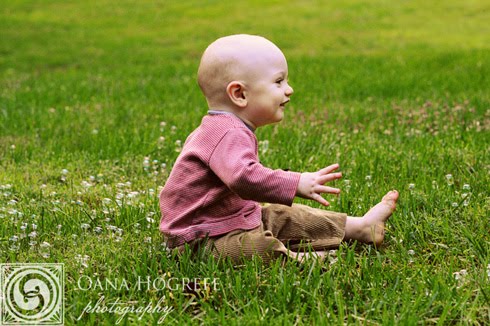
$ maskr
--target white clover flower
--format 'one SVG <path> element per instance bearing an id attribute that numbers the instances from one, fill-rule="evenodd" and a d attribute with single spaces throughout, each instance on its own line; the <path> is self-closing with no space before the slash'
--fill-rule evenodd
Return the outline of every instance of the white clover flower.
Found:
<path id="1" fill-rule="evenodd" d="M 117 230 L 117 227 L 112 225 L 108 225 L 107 228 L 108 230 L 113 231 Z"/>
<path id="2" fill-rule="evenodd" d="M 452 174 L 448 174 L 444 177 L 446 177 L 447 184 L 450 186 L 454 184 L 454 182 Z"/>
<path id="3" fill-rule="evenodd" d="M 148 223 L 152 224 L 156 222 L 155 221 L 153 218 L 149 217 L 146 218 L 146 219 Z"/>

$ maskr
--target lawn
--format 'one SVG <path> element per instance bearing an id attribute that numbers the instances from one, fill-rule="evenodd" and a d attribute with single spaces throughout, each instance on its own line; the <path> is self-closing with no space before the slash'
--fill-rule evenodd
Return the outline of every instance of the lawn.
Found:
<path id="1" fill-rule="evenodd" d="M 489 324 L 490 311 L 490 5 L 484 1 L 237 1 L 11 1 L 0 6 L 0 263 L 55 263 L 64 265 L 64 323 L 70 325 L 159 324 L 403 324 Z M 344 177 L 334 184 L 343 190 L 339 197 L 327 196 L 333 210 L 361 216 L 390 189 L 400 190 L 399 206 L 389 222 L 385 242 L 380 248 L 353 243 L 343 245 L 323 262 L 311 261 L 300 266 L 290 261 L 265 265 L 257 259 L 240 266 L 187 252 L 180 258 L 168 251 L 158 231 L 159 216 L 158 195 L 188 134 L 197 126 L 208 108 L 195 80 L 199 59 L 205 47 L 219 36 L 238 33 L 261 34 L 276 43 L 288 58 L 290 82 L 295 91 L 282 123 L 257 130 L 262 163 L 272 168 L 312 171 L 339 161 Z M 10 296 L 0 300 L 3 317 Z M 316 203 L 298 198 L 297 202 L 319 207 Z M 44 308 L 22 310 L 29 316 Z M 189 289 L 188 285 L 199 284 L 198 289 Z"/>

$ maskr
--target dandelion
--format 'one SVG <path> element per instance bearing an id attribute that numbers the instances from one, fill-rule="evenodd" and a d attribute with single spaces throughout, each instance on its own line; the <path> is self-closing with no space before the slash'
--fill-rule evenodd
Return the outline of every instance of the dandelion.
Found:
<path id="1" fill-rule="evenodd" d="M 90 227 L 90 225 L 86 223 L 82 223 L 81 226 L 82 230 L 87 231 Z"/>
<path id="2" fill-rule="evenodd" d="M 457 202 L 453 202 L 452 205 L 453 208 L 457 208 L 459 206 Z"/>
<path id="3" fill-rule="evenodd" d="M 448 174 L 444 177 L 446 177 L 446 179 L 448 186 L 452 186 L 454 183 L 453 177 L 452 174 Z"/>
<path id="4" fill-rule="evenodd" d="M 12 144 L 10 148 L 12 149 L 10 150 L 15 150 L 16 149 L 16 145 L 14 144 Z"/>
<path id="5" fill-rule="evenodd" d="M 102 203 L 105 205 L 110 205 L 112 201 L 110 198 L 103 198 Z"/>
<path id="6" fill-rule="evenodd" d="M 166 124 L 168 124 L 164 121 L 163 121 L 161 122 L 160 123 L 160 132 L 164 132 Z"/>
<path id="7" fill-rule="evenodd" d="M 470 185 L 468 184 L 464 184 L 463 186 L 463 190 L 467 192 L 470 190 Z"/>
<path id="8" fill-rule="evenodd" d="M 102 228 L 100 226 L 96 226 L 93 230 L 96 234 L 100 234 L 102 232 Z"/>
<path id="9" fill-rule="evenodd" d="M 171 127 L 171 134 L 175 134 L 175 133 L 177 129 L 178 128 L 174 125 L 172 126 Z"/>
<path id="10" fill-rule="evenodd" d="M 93 135 L 97 135 L 99 133 L 98 129 L 93 129 L 92 132 Z"/>
<path id="11" fill-rule="evenodd" d="M 410 191 L 413 191 L 415 188 L 415 184 L 414 183 L 410 183 L 408 187 Z"/>
<path id="12" fill-rule="evenodd" d="M 36 238 L 37 237 L 37 233 L 36 231 L 32 231 L 32 232 L 28 234 L 28 237 L 32 239 Z"/>
<path id="13" fill-rule="evenodd" d="M 152 238 L 150 237 L 145 237 L 144 240 L 145 243 L 151 243 L 152 242 Z"/>

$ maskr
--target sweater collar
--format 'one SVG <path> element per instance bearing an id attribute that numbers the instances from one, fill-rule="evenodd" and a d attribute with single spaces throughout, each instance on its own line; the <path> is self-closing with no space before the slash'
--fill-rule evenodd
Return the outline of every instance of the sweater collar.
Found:
<path id="1" fill-rule="evenodd" d="M 239 119 L 249 130 L 253 132 L 255 131 L 252 127 L 247 124 L 235 114 L 231 112 L 226 111 L 214 110 L 208 110 L 208 114 L 211 115 L 228 115 L 233 116 Z"/>

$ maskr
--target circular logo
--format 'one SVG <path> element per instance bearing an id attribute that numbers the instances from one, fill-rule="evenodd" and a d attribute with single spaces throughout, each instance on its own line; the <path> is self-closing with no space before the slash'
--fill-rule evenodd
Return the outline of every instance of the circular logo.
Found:
<path id="1" fill-rule="evenodd" d="M 2 265 L 2 288 L 4 292 L 4 299 L 2 317 L 3 323 L 25 323 L 50 324 L 62 322 L 63 288 L 63 269 L 61 264 L 45 264 L 39 265 L 25 264 Z"/>

